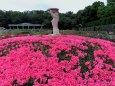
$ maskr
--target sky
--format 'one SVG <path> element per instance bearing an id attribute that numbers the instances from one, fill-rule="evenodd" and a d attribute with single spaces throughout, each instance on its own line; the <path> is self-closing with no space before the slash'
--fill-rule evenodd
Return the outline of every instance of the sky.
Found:
<path id="1" fill-rule="evenodd" d="M 67 11 L 71 11 L 75 13 L 77 13 L 79 9 L 80 10 L 84 9 L 86 6 L 90 5 L 96 1 L 101 1 L 105 3 L 105 5 L 107 0 L 0 0 L 0 10 L 4 10 L 8 11 L 11 10 L 15 11 L 19 11 L 23 12 L 24 11 L 39 10 L 43 10 L 45 11 L 50 8 L 59 8 L 59 12 L 64 13 L 69 12 Z"/>

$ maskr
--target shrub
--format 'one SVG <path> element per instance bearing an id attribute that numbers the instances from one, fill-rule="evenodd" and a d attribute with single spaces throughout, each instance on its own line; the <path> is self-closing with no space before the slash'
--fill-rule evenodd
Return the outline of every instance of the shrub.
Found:
<path id="1" fill-rule="evenodd" d="M 33 36 L 17 37 L 4 39 L 0 40 L 0 86 L 114 86 L 115 84 L 115 54 L 115 43 L 108 41 L 104 40 L 85 37 L 79 36 L 68 35 L 64 36 L 60 36 Z"/>

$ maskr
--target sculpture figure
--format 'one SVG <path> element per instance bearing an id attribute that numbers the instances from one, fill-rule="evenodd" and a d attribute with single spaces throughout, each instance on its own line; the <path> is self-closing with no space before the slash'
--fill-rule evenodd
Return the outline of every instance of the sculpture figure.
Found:
<path id="1" fill-rule="evenodd" d="M 54 35 L 59 35 L 60 34 L 59 31 L 58 24 L 59 20 L 58 9 L 56 8 L 51 8 L 47 10 L 50 12 L 50 13 L 53 19 L 51 21 L 53 29 L 53 34 L 50 35 L 56 36 Z"/>

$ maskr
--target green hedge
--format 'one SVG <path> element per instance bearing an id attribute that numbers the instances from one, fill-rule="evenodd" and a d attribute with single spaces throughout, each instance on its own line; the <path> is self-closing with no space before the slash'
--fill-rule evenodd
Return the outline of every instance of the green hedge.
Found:
<path id="1" fill-rule="evenodd" d="M 83 28 L 79 28 L 79 31 L 104 31 L 111 32 L 109 31 L 115 32 L 115 24 L 110 24 L 108 25 L 102 25 L 89 27 Z"/>
<path id="2" fill-rule="evenodd" d="M 102 18 L 98 20 L 86 23 L 85 26 L 86 27 L 96 26 L 101 25 L 114 24 L 115 24 L 115 15 L 113 16 L 111 16 L 106 18 Z"/>
<path id="3" fill-rule="evenodd" d="M 84 25 L 85 28 L 81 28 L 80 30 L 85 31 L 114 31 L 115 33 L 115 15 L 113 16 L 112 16 L 105 18 L 100 19 L 95 21 L 89 22 Z"/>

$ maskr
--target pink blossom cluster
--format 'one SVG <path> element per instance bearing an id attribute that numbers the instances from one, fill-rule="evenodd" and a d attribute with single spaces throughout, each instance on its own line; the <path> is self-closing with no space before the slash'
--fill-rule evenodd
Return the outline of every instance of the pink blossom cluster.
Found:
<path id="1" fill-rule="evenodd" d="M 0 40 L 0 86 L 115 86 L 115 43 L 108 41 L 104 40 L 85 37 L 79 36 L 70 35 L 62 36 L 64 35 L 58 36 L 49 36 L 45 35 L 43 36 L 33 36 L 17 37 L 5 39 Z"/>

